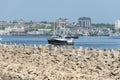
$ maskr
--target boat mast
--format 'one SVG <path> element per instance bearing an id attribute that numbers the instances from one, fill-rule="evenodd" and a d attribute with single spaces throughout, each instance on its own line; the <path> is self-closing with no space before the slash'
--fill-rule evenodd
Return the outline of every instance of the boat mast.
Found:
<path id="1" fill-rule="evenodd" d="M 53 26 L 53 35 L 56 35 L 55 23 L 54 21 Z"/>

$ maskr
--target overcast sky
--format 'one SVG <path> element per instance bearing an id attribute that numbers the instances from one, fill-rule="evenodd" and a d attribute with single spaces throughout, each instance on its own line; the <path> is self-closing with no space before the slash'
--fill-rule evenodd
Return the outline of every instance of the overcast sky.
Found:
<path id="1" fill-rule="evenodd" d="M 29 20 L 38 21 L 54 21 L 60 17 L 62 18 L 66 18 L 71 22 L 77 22 L 79 17 L 84 17 L 82 16 L 91 17 L 92 21 L 92 23 L 113 23 L 116 21 L 114 20 L 120 19 L 120 0 L 0 0 L 0 21 L 3 20 L 15 20 L 24 19 L 26 21 L 31 21 Z"/>

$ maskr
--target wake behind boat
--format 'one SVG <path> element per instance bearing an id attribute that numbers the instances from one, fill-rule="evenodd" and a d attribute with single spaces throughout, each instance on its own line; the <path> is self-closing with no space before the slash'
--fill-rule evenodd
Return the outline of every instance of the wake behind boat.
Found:
<path id="1" fill-rule="evenodd" d="M 67 39 L 61 36 L 53 36 L 50 38 L 48 38 L 48 44 L 61 45 L 73 45 L 74 43 L 72 37 L 71 39 Z"/>

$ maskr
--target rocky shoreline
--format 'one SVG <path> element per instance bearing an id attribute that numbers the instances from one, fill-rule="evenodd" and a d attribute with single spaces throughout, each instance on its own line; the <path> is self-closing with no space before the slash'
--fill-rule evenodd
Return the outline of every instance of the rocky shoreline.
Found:
<path id="1" fill-rule="evenodd" d="M 120 80 L 120 50 L 111 50 L 103 49 L 105 50 L 97 49 L 97 50 L 90 48 L 92 49 L 82 49 L 82 47 L 78 48 L 68 48 L 64 47 L 48 46 L 39 46 L 33 45 L 35 46 L 17 45 L 12 45 L 0 44 L 0 80 Z"/>

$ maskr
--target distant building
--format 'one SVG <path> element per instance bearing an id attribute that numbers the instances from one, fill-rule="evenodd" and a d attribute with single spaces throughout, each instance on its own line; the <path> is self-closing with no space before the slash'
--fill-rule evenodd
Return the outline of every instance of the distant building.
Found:
<path id="1" fill-rule="evenodd" d="M 87 17 L 81 17 L 78 19 L 78 23 L 80 27 L 86 28 L 90 28 L 91 26 L 91 18 Z"/>
<path id="2" fill-rule="evenodd" d="M 7 21 L 0 21 L 0 27 L 1 27 L 9 25 L 9 22 Z"/>
<path id="3" fill-rule="evenodd" d="M 120 20 L 117 20 L 115 23 L 115 29 L 120 29 Z"/>
<path id="4" fill-rule="evenodd" d="M 67 19 L 65 19 L 59 18 L 56 22 L 56 26 L 62 26 L 63 27 L 67 25 L 68 23 Z"/>
<path id="5" fill-rule="evenodd" d="M 68 23 L 67 19 L 65 18 L 66 19 L 60 18 L 57 20 L 56 19 L 55 26 L 56 34 L 60 34 L 58 35 L 62 34 L 65 34 L 65 28 Z"/>
<path id="6" fill-rule="evenodd" d="M 25 32 L 25 31 L 24 27 L 19 27 L 15 26 L 13 27 L 9 27 L 5 28 L 5 31 L 12 32 Z"/>

